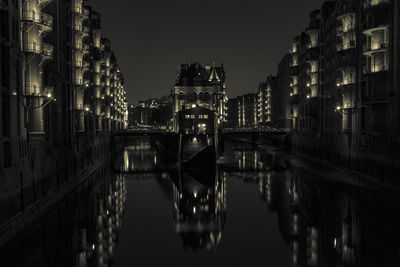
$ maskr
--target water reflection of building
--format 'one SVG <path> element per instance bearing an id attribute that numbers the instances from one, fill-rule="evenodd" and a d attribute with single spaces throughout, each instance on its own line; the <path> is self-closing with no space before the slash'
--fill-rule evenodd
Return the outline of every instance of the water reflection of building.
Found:
<path id="1" fill-rule="evenodd" d="M 235 159 L 237 159 L 238 169 L 242 171 L 249 170 L 261 170 L 265 168 L 266 168 L 265 163 L 262 159 L 262 156 L 260 152 L 255 150 L 239 150 L 235 152 Z"/>
<path id="2" fill-rule="evenodd" d="M 73 193 L 62 200 L 43 217 L 21 235 L 16 237 L 5 246 L 0 248 L 0 266 L 32 266 L 51 267 L 55 266 L 66 267 L 81 267 L 85 266 L 102 267 L 111 266 L 115 247 L 118 240 L 118 233 L 121 226 L 122 216 L 124 212 L 127 192 L 124 175 L 111 174 L 103 168 L 84 183 Z"/>
<path id="3" fill-rule="evenodd" d="M 98 209 L 96 219 L 96 243 L 92 244 L 92 248 L 95 252 L 96 266 L 109 266 L 104 263 L 111 264 L 113 260 L 114 251 L 117 241 L 117 237 L 121 224 L 121 220 L 124 210 L 124 206 L 126 199 L 127 190 L 124 175 L 117 175 L 116 179 L 105 189 L 105 198 L 98 199 L 97 202 Z"/>
<path id="4" fill-rule="evenodd" d="M 143 136 L 141 137 L 130 137 L 130 141 L 131 145 L 127 145 L 124 149 L 122 156 L 116 160 L 115 165 L 115 169 L 121 172 L 126 173 L 138 172 L 155 171 L 160 170 L 161 165 L 161 161 L 160 156 L 156 149 L 154 149 L 153 145 L 152 138 L 148 136 Z"/>
<path id="5" fill-rule="evenodd" d="M 176 179 L 172 179 L 174 214 L 174 223 L 175 231 L 181 236 L 184 248 L 190 248 L 194 250 L 201 249 L 206 249 L 208 250 L 215 249 L 221 240 L 225 223 L 226 199 L 226 180 L 225 176 L 217 170 L 214 172 L 206 172 L 204 171 L 192 173 L 181 172 Z"/>
<path id="6" fill-rule="evenodd" d="M 289 176 L 282 173 L 258 173 L 258 181 L 259 191 L 262 197 L 267 203 L 268 209 L 278 215 L 281 234 L 291 250 L 291 261 L 296 266 L 393 266 L 400 263 L 400 241 L 399 243 L 400 231 L 397 226 L 400 221 L 399 213 L 400 209 L 398 196 L 389 197 L 370 192 L 364 189 L 349 185 L 325 181 L 320 177 L 314 177 L 308 173 L 295 169 Z"/>

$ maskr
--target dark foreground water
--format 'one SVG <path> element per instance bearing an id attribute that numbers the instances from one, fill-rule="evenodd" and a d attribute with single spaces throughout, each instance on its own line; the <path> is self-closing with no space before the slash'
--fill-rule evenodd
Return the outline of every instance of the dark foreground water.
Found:
<path id="1" fill-rule="evenodd" d="M 61 202 L 21 235 L 1 249 L 0 266 L 218 266 L 400 266 L 400 202 L 398 193 L 378 189 L 356 181 L 344 183 L 341 178 L 326 180 L 299 169 L 279 171 L 270 171 L 263 154 L 253 147 L 237 144 L 230 144 L 217 166 L 206 166 L 200 171 L 186 171 L 164 167 L 162 158 L 147 142 L 128 147 L 114 165 L 123 173 L 109 172 L 102 178 L 92 179 Z"/>

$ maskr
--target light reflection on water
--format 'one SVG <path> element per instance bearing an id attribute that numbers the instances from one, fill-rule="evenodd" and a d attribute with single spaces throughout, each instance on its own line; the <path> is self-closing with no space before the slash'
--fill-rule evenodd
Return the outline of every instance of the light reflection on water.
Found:
<path id="1" fill-rule="evenodd" d="M 259 164 L 265 162 L 265 155 L 260 151 L 238 145 L 226 148 L 221 165 L 210 166 L 205 170 L 164 169 L 162 159 L 150 143 L 142 142 L 138 145 L 127 147 L 116 164 L 124 174 L 113 174 L 107 179 L 101 180 L 77 194 L 77 198 L 61 204 L 30 232 L 23 237 L 21 243 L 33 244 L 37 246 L 21 246 L 18 242 L 8 250 L 7 258 L 22 262 L 21 266 L 44 266 L 163 266 L 234 266 L 397 266 L 400 262 L 400 202 L 398 196 L 338 182 L 326 181 L 319 177 L 315 177 L 300 169 L 280 171 L 270 171 L 268 167 Z M 60 230 L 44 234 L 43 229 L 49 229 L 49 225 Z M 52 243 L 52 254 L 46 257 L 46 252 Z M 39 238 L 45 241 L 36 242 Z"/>
<path id="2" fill-rule="evenodd" d="M 162 164 L 159 153 L 152 146 L 150 138 L 137 138 L 137 144 L 133 144 L 125 147 L 123 155 L 117 158 L 114 165 L 114 169 L 122 173 L 138 173 L 160 171 L 162 170 Z"/>

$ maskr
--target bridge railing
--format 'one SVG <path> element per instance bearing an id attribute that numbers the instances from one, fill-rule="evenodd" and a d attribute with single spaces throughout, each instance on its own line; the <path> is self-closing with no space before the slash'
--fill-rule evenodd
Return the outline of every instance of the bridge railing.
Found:
<path id="1" fill-rule="evenodd" d="M 250 132 L 261 132 L 259 133 L 266 132 L 270 133 L 273 132 L 290 132 L 290 129 L 288 128 L 279 128 L 268 126 L 261 126 L 257 127 L 242 127 L 228 128 L 224 128 L 222 129 L 222 133 L 240 133 L 245 132 L 243 133 Z"/>

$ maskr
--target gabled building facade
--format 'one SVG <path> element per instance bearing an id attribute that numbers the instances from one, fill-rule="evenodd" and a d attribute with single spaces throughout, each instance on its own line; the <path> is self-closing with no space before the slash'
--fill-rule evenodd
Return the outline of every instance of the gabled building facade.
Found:
<path id="1" fill-rule="evenodd" d="M 176 83 L 172 91 L 174 120 L 175 125 L 173 129 L 178 130 L 179 126 L 177 124 L 177 113 L 183 110 L 197 107 L 197 106 L 209 109 L 215 112 L 215 130 L 219 129 L 226 120 L 226 103 L 227 101 L 225 79 L 225 71 L 223 65 L 218 67 L 213 64 L 213 66 L 207 65 L 204 67 L 197 63 L 192 63 L 190 64 L 184 64 L 179 67 Z"/>

